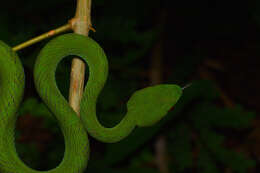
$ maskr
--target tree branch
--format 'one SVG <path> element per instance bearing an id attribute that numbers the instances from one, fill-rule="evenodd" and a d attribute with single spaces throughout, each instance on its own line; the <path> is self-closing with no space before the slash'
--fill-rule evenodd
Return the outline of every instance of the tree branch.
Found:
<path id="1" fill-rule="evenodd" d="M 72 61 L 71 73 L 70 80 L 69 103 L 71 106 L 79 116 L 80 105 L 80 101 L 83 93 L 84 85 L 85 70 L 85 66 L 84 62 L 80 59 L 75 57 Z M 73 29 L 75 33 L 83 35 L 88 36 L 90 30 L 92 25 L 91 22 L 91 0 L 78 0 L 77 3 L 77 8 L 76 13 L 73 24 Z"/>

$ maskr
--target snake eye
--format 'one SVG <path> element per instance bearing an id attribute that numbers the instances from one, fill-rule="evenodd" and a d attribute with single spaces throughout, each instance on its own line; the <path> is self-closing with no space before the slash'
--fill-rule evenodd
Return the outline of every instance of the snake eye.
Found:
<path id="1" fill-rule="evenodd" d="M 163 84 L 165 85 L 158 85 L 150 87 L 145 88 L 137 91 L 132 95 L 127 104 L 128 111 L 131 116 L 135 116 L 136 117 L 137 125 L 140 126 L 149 126 L 157 122 L 164 117 L 167 113 L 176 103 L 182 94 L 182 90 L 179 86 L 175 85 L 169 85 Z"/>

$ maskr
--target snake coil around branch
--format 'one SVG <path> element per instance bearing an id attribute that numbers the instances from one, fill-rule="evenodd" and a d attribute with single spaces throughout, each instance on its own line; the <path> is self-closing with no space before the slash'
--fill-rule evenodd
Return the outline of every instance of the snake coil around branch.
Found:
<path id="1" fill-rule="evenodd" d="M 14 133 L 17 116 L 17 111 L 22 100 L 25 82 L 24 70 L 18 56 L 9 46 L 0 41 L 0 173 L 82 173 L 86 168 L 89 156 L 89 145 L 87 133 L 99 141 L 111 143 L 119 141 L 128 136 L 133 129 L 137 126 L 143 127 L 152 125 L 157 122 L 166 115 L 169 110 L 174 106 L 182 94 L 182 89 L 176 85 L 168 84 L 156 85 L 139 90 L 132 95 L 127 104 L 127 112 L 125 116 L 118 125 L 112 128 L 107 128 L 100 124 L 96 115 L 96 105 L 99 94 L 104 86 L 108 73 L 108 64 L 106 56 L 102 48 L 91 38 L 76 34 L 64 34 L 50 41 L 41 51 L 36 61 L 34 69 L 34 79 L 37 92 L 56 118 L 64 137 L 65 145 L 65 150 L 63 159 L 57 167 L 48 171 L 39 171 L 31 169 L 21 161 L 16 151 Z M 80 57 L 85 61 L 89 68 L 89 78 L 84 91 L 81 102 L 80 116 L 79 118 L 60 92 L 56 84 L 55 77 L 55 71 L 59 62 L 68 55 L 74 55 Z"/>

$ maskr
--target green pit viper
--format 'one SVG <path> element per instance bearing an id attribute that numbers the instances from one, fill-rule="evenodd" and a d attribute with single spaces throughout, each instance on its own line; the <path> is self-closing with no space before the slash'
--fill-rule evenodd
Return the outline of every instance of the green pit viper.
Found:
<path id="1" fill-rule="evenodd" d="M 108 64 L 106 56 L 102 48 L 95 41 L 88 37 L 71 33 L 59 36 L 50 41 L 40 52 L 34 67 L 34 80 L 36 89 L 42 99 L 56 118 L 64 137 L 65 145 L 65 150 L 63 158 L 60 164 L 55 168 L 48 171 L 38 171 L 31 168 L 26 165 L 20 160 L 15 147 L 15 127 L 19 105 L 22 100 L 25 81 L 24 71 L 20 60 L 16 53 L 10 47 L 4 43 L 0 41 L 0 173 L 82 173 L 86 168 L 89 156 L 89 145 L 87 132 L 93 137 L 100 141 L 110 143 L 117 142 L 128 136 L 131 131 L 137 126 L 143 127 L 152 125 L 164 117 L 167 113 L 176 103 L 182 94 L 182 89 L 178 85 L 166 84 L 156 85 L 139 90 L 132 95 L 127 104 L 127 113 L 123 119 L 114 128 L 107 128 L 100 124 L 96 115 L 96 105 L 98 97 L 106 81 L 108 73 Z M 89 68 L 89 78 L 84 91 L 81 101 L 80 119 L 76 114 L 67 101 L 60 92 L 56 84 L 55 77 L 55 71 L 58 64 L 61 60 L 70 55 L 74 55 L 82 58 Z"/>

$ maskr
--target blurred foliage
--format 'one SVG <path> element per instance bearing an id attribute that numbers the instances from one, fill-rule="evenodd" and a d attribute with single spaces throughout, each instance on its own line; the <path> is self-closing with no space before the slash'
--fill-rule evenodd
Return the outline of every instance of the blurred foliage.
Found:
<path id="1" fill-rule="evenodd" d="M 240 135 L 228 135 L 229 130 L 237 134 L 250 128 L 250 123 L 255 114 L 244 110 L 242 106 L 237 106 L 233 108 L 224 108 L 219 102 L 220 94 L 213 81 L 195 80 L 191 86 L 185 89 L 182 98 L 161 122 L 152 127 L 135 129 L 129 137 L 118 143 L 112 144 L 101 144 L 91 138 L 91 154 L 88 168 L 86 172 L 127 173 L 158 173 L 155 163 L 154 149 L 153 145 L 158 134 L 164 134 L 167 138 L 170 172 L 183 173 L 189 172 L 212 173 L 223 172 L 224 168 L 228 168 L 238 173 L 244 173 L 255 164 L 252 159 L 225 146 L 226 138 L 240 138 Z M 150 52 L 154 45 L 164 32 L 161 28 L 157 26 L 154 20 L 163 9 L 168 5 L 166 1 L 156 1 L 140 0 L 125 1 L 115 0 L 108 3 L 103 0 L 95 0 L 93 4 L 93 25 L 98 32 L 90 34 L 104 49 L 108 57 L 110 68 L 109 78 L 99 98 L 97 108 L 100 121 L 106 126 L 111 127 L 120 121 L 126 112 L 125 104 L 131 94 L 136 90 L 148 85 L 149 78 L 140 75 L 153 69 L 148 68 Z M 34 88 L 32 75 L 34 62 L 40 49 L 46 44 L 48 40 L 18 52 L 25 67 L 26 77 L 26 86 L 25 97 L 19 111 L 19 120 L 20 124 L 16 131 L 17 150 L 22 159 L 33 168 L 40 170 L 47 170 L 58 165 L 63 156 L 64 146 L 63 136 L 52 114 L 38 96 Z M 39 5 L 38 1 L 27 0 L 25 1 L 15 1 L 17 6 L 13 6 L 13 1 L 7 2 L 6 7 L 2 6 L 0 12 L 0 39 L 13 46 L 39 34 L 61 25 L 74 16 L 75 2 L 67 0 L 47 0 Z M 177 59 L 172 58 L 170 75 L 165 81 L 182 85 L 188 83 L 198 66 L 205 57 L 197 54 L 190 54 Z M 60 63 L 56 73 L 57 84 L 64 96 L 68 98 L 70 68 L 71 56 Z M 30 137 L 25 138 L 27 132 Z"/>

